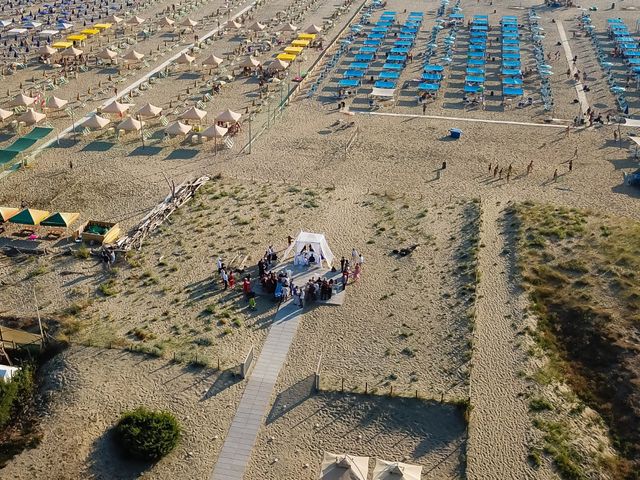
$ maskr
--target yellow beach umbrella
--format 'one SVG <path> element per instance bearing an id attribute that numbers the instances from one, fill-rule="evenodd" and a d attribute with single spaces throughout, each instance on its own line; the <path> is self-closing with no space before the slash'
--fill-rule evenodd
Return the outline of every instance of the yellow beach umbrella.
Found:
<path id="1" fill-rule="evenodd" d="M 82 29 L 81 33 L 87 35 L 95 35 L 100 33 L 100 30 L 98 29 L 92 28 L 88 28 L 83 30 Z"/>
<path id="2" fill-rule="evenodd" d="M 313 40 L 316 38 L 316 34 L 310 33 L 302 33 L 298 35 L 298 39 L 307 40 Z"/>
<path id="3" fill-rule="evenodd" d="M 58 49 L 65 49 L 69 48 L 73 46 L 73 42 L 61 41 L 60 41 L 52 44 L 52 47 Z"/>
<path id="4" fill-rule="evenodd" d="M 289 46 L 291 47 L 286 47 L 284 50 L 285 53 L 294 55 L 298 55 L 302 53 L 303 49 L 302 47 L 293 47 Z"/>
<path id="5" fill-rule="evenodd" d="M 295 47 L 308 47 L 310 43 L 310 41 L 308 40 L 300 39 L 296 39 L 291 42 L 291 45 Z"/>
<path id="6" fill-rule="evenodd" d="M 112 24 L 110 23 L 97 23 L 99 24 L 95 24 L 94 27 L 96 29 L 105 30 L 111 28 Z"/>
<path id="7" fill-rule="evenodd" d="M 20 212 L 20 208 L 6 207 L 0 207 L 0 223 L 8 221 L 10 218 Z"/>
<path id="8" fill-rule="evenodd" d="M 83 41 L 87 39 L 87 36 L 83 34 L 72 34 L 74 35 L 69 35 L 67 38 L 67 40 L 72 41 Z"/>
<path id="9" fill-rule="evenodd" d="M 286 62 L 291 62 L 295 60 L 296 59 L 296 55 L 284 53 L 280 53 L 276 58 L 280 60 L 282 60 Z"/>
<path id="10" fill-rule="evenodd" d="M 38 225 L 43 220 L 49 216 L 49 212 L 47 211 L 32 209 L 27 208 L 14 215 L 9 218 L 9 222 L 18 224 L 29 225 Z"/>

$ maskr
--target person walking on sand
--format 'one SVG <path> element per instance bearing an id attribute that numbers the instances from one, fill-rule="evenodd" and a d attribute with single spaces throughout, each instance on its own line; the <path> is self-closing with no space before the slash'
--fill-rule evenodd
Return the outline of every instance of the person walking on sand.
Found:
<path id="1" fill-rule="evenodd" d="M 492 165 L 493 164 L 489 163 L 489 166 L 488 169 L 490 175 L 492 170 Z"/>
<path id="2" fill-rule="evenodd" d="M 571 126 L 569 125 L 567 125 L 567 127 L 565 131 L 565 137 L 568 137 L 570 133 Z"/>
<path id="3" fill-rule="evenodd" d="M 558 174 L 558 172 L 557 167 L 554 171 L 553 175 L 553 179 L 554 183 L 557 182 Z"/>
<path id="4" fill-rule="evenodd" d="M 533 168 L 533 160 L 531 161 L 530 162 L 527 167 L 527 177 L 530 174 Z"/>
<path id="5" fill-rule="evenodd" d="M 493 171 L 493 177 L 495 178 L 497 176 L 498 172 L 498 165 L 496 165 Z"/>
<path id="6" fill-rule="evenodd" d="M 503 169 L 501 167 L 498 174 L 498 180 L 502 180 Z"/>
<path id="7" fill-rule="evenodd" d="M 617 130 L 614 130 L 614 141 L 617 142 L 618 140 L 618 135 Z"/>
<path id="8" fill-rule="evenodd" d="M 359 258 L 359 256 L 358 252 L 354 247 L 352 250 L 352 264 L 354 264 L 354 265 L 358 262 Z"/>
<path id="9" fill-rule="evenodd" d="M 577 158 L 578 156 L 578 148 L 576 145 L 574 152 L 573 158 Z"/>
<path id="10" fill-rule="evenodd" d="M 235 277 L 232 270 L 229 274 L 228 276 L 228 280 L 229 288 L 233 290 L 235 286 Z"/>
<path id="11" fill-rule="evenodd" d="M 224 290 L 228 290 L 227 289 L 229 285 L 229 278 L 225 270 L 223 268 L 220 273 L 222 282 L 223 284 Z"/>
<path id="12" fill-rule="evenodd" d="M 569 170 L 569 172 L 571 172 L 573 167 L 573 160 L 572 158 L 569 162 L 568 166 Z"/>

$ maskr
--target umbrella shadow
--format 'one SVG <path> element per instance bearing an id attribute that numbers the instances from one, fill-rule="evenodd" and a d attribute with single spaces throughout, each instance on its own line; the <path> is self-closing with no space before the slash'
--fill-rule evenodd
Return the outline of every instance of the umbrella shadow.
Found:
<path id="1" fill-rule="evenodd" d="M 163 148 L 155 146 L 140 146 L 132 150 L 128 155 L 129 157 L 136 156 L 149 156 L 147 157 L 153 156 L 161 152 Z"/>
<path id="2" fill-rule="evenodd" d="M 194 149 L 179 148 L 172 151 L 164 160 L 186 160 L 193 159 L 201 151 Z"/>
<path id="3" fill-rule="evenodd" d="M 115 144 L 111 142 L 100 141 L 96 140 L 91 142 L 81 149 L 82 151 L 93 152 L 105 152 L 110 150 Z"/>

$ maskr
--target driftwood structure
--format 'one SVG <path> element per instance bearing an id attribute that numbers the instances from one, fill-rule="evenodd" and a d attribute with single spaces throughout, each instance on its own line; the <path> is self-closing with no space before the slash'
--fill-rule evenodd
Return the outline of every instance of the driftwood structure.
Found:
<path id="1" fill-rule="evenodd" d="M 126 252 L 133 249 L 140 249 L 144 240 L 148 234 L 158 227 L 178 208 L 190 200 L 195 194 L 195 192 L 211 179 L 207 175 L 200 178 L 183 183 L 176 188 L 172 187 L 172 191 L 165 199 L 165 200 L 152 209 L 128 235 L 122 238 L 115 243 L 115 250 L 121 252 Z"/>

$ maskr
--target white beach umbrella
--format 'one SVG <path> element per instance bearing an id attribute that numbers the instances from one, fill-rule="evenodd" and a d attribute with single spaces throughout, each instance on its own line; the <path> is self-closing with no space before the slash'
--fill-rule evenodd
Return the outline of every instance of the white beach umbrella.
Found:
<path id="1" fill-rule="evenodd" d="M 239 22 L 235 20 L 232 20 L 229 24 L 230 28 L 233 29 L 239 29 L 243 26 L 242 23 Z"/>
<path id="2" fill-rule="evenodd" d="M 50 96 L 47 100 L 45 104 L 46 108 L 53 109 L 60 109 L 64 107 L 64 106 L 68 104 L 68 100 L 66 100 L 59 98 L 55 96 Z"/>
<path id="3" fill-rule="evenodd" d="M 127 131 L 139 131 L 145 123 L 135 119 L 130 116 L 118 124 L 117 129 Z"/>
<path id="4" fill-rule="evenodd" d="M 26 123 L 28 125 L 35 124 L 45 119 L 46 115 L 44 113 L 36 112 L 34 109 L 30 108 L 27 112 L 18 117 L 18 121 Z"/>
<path id="5" fill-rule="evenodd" d="M 217 115 L 215 120 L 218 122 L 229 123 L 234 123 L 240 120 L 242 116 L 240 113 L 234 112 L 228 109 Z"/>
<path id="6" fill-rule="evenodd" d="M 390 462 L 380 459 L 376 459 L 372 480 L 420 480 L 422 477 L 422 466 L 407 464 L 399 462 Z"/>
<path id="7" fill-rule="evenodd" d="M 223 61 L 223 59 L 215 56 L 216 55 L 212 54 L 202 61 L 202 65 L 219 66 Z"/>
<path id="8" fill-rule="evenodd" d="M 122 57 L 122 59 L 127 61 L 130 62 L 137 62 L 141 61 L 144 57 L 145 55 L 135 50 L 131 50 Z"/>
<path id="9" fill-rule="evenodd" d="M 14 98 L 9 104 L 9 106 L 13 107 L 20 106 L 24 106 L 24 107 L 32 105 L 35 101 L 36 99 L 32 97 L 30 97 L 22 93 L 14 97 Z"/>
<path id="10" fill-rule="evenodd" d="M 155 117 L 161 114 L 163 108 L 147 103 L 139 109 L 136 113 L 137 116 L 144 117 Z"/>
<path id="11" fill-rule="evenodd" d="M 87 128 L 96 130 L 103 128 L 110 123 L 110 119 L 97 115 L 93 115 L 82 123 L 82 126 Z"/>
<path id="12" fill-rule="evenodd" d="M 192 130 L 192 126 L 177 121 L 165 128 L 164 132 L 169 135 L 173 136 L 184 135 L 188 134 Z"/>
<path id="13" fill-rule="evenodd" d="M 341 455 L 325 452 L 321 466 L 320 474 L 318 478 L 321 480 L 366 480 L 368 473 L 368 467 L 369 457 L 361 457 L 345 454 Z M 401 476 L 398 480 L 401 480 Z"/>
<path id="14" fill-rule="evenodd" d="M 201 136 L 208 138 L 222 138 L 228 133 L 228 129 L 219 125 L 211 125 L 201 133 Z"/>
<path id="15" fill-rule="evenodd" d="M 314 24 L 313 24 L 306 29 L 305 28 L 305 33 L 316 34 L 320 33 L 322 30 L 322 28 Z"/>
<path id="16" fill-rule="evenodd" d="M 205 110 L 201 110 L 195 107 L 191 107 L 184 112 L 179 116 L 180 119 L 200 121 L 206 117 L 207 113 Z"/>

